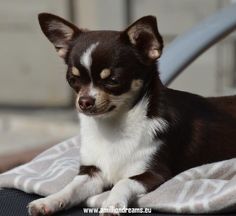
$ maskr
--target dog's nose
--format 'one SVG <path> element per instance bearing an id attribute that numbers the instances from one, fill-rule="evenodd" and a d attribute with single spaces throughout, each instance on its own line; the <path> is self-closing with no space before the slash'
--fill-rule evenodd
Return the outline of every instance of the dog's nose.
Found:
<path id="1" fill-rule="evenodd" d="M 89 110 L 94 106 L 95 102 L 95 99 L 91 97 L 87 96 L 83 96 L 79 98 L 79 105 L 81 109 L 82 110 L 87 111 L 85 110 Z"/>

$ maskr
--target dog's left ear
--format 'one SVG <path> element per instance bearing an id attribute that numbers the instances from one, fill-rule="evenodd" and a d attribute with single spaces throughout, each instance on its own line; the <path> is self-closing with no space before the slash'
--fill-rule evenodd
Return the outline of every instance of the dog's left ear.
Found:
<path id="1" fill-rule="evenodd" d="M 42 30 L 45 35 L 54 45 L 56 49 L 59 56 L 63 58 L 65 58 L 66 55 L 68 51 L 71 41 L 77 37 L 78 35 L 82 33 L 82 30 L 81 30 L 71 23 L 62 18 L 52 14 L 46 13 L 42 13 L 38 15 L 39 23 Z"/>
<path id="2" fill-rule="evenodd" d="M 163 47 L 163 40 L 161 36 L 158 31 L 156 18 L 153 16 L 146 16 L 141 18 L 128 27 L 123 33 L 122 31 L 122 36 L 127 38 L 128 35 L 128 38 L 129 42 L 139 50 L 150 61 L 154 61 L 158 59 L 161 55 Z"/>

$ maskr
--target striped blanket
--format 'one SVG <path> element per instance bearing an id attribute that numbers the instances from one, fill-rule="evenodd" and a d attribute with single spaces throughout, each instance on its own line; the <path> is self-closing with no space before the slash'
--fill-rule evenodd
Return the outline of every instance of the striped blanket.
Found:
<path id="1" fill-rule="evenodd" d="M 205 165 L 188 170 L 180 174 L 168 181 L 152 192 L 138 198 L 136 202 L 137 206 L 144 207 L 150 207 L 162 212 L 185 213 L 215 213 L 236 210 L 236 159 L 233 159 Z M 57 192 L 70 182 L 78 174 L 79 168 L 79 137 L 77 136 L 54 146 L 39 155 L 30 162 L 13 169 L 0 175 L 0 188 L 15 188 L 30 193 L 35 193 L 44 196 Z M 99 207 L 109 193 L 109 191 L 87 200 L 87 205 L 91 207 Z"/>

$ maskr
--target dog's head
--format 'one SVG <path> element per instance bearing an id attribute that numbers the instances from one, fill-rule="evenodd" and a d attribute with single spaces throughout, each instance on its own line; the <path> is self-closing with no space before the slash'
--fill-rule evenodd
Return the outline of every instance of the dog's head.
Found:
<path id="1" fill-rule="evenodd" d="M 151 16 L 147 16 L 140 19 L 131 25 L 125 31 L 90 31 L 81 29 L 61 18 L 51 14 L 43 13 L 39 15 L 39 22 L 42 30 L 46 36 L 54 45 L 59 56 L 63 58 L 68 66 L 67 75 L 67 81 L 77 94 L 76 105 L 78 111 L 87 115 L 100 116 L 109 115 L 129 109 L 133 106 L 142 92 L 146 85 L 152 77 L 152 72 L 156 73 L 156 68 L 155 63 L 162 53 L 163 41 L 158 31 L 155 17 Z"/>

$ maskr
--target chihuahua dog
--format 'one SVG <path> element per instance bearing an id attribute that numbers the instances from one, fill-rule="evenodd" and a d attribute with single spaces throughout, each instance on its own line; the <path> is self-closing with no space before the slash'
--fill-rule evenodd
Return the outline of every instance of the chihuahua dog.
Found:
<path id="1" fill-rule="evenodd" d="M 66 77 L 69 84 L 76 93 L 76 106 L 80 122 L 80 131 L 81 145 L 79 158 L 81 162 L 80 170 L 77 176 L 62 190 L 45 198 L 38 199 L 29 204 L 29 214 L 34 215 L 48 215 L 76 205 L 101 193 L 107 188 L 111 189 L 108 197 L 101 206 L 111 211 L 108 215 L 113 215 L 112 209 L 128 207 L 130 201 L 141 195 L 151 191 L 175 175 L 189 168 L 208 163 L 236 157 L 236 97 L 205 98 L 189 93 L 170 89 L 164 86 L 159 77 L 157 61 L 162 54 L 163 44 L 162 38 L 158 31 L 156 19 L 152 16 L 146 16 L 138 20 L 123 31 L 92 31 L 81 29 L 61 18 L 52 14 L 42 13 L 39 17 L 39 23 L 44 34 L 54 45 L 59 56 L 63 58 L 68 67 Z"/>

